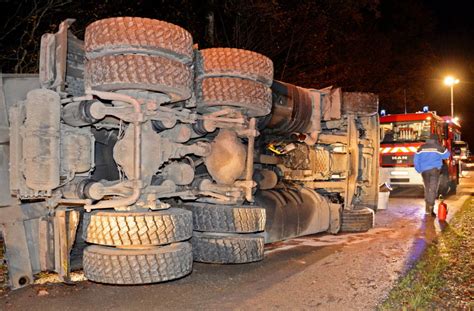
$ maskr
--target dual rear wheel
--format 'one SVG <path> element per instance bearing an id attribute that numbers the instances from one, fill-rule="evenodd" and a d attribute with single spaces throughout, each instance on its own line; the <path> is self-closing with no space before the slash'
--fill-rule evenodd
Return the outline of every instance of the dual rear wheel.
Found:
<path id="1" fill-rule="evenodd" d="M 137 212 L 96 211 L 84 215 L 84 226 L 83 237 L 86 242 L 94 244 L 85 248 L 83 256 L 83 268 L 85 275 L 88 279 L 96 282 L 114 284 L 141 284 L 161 282 L 182 277 L 192 272 L 192 248 L 189 240 L 192 235 L 192 213 L 183 209 L 171 208 L 163 211 Z"/>
<path id="2" fill-rule="evenodd" d="M 131 17 L 120 17 L 96 21 L 87 27 L 85 35 L 85 49 L 86 53 L 85 80 L 86 90 L 92 90 L 112 92 L 119 91 L 134 92 L 139 95 L 143 93 L 147 96 L 166 96 L 168 102 L 185 101 L 193 95 L 193 76 L 192 63 L 193 57 L 192 38 L 189 32 L 178 26 L 157 20 Z M 171 208 L 166 210 L 133 212 L 101 211 L 85 213 L 83 239 L 92 245 L 85 248 L 83 255 L 83 269 L 87 278 L 93 281 L 112 284 L 143 284 L 167 281 L 185 276 L 192 272 L 192 247 L 189 241 L 192 236 L 192 213 L 183 209 Z"/>
<path id="3" fill-rule="evenodd" d="M 270 59 L 260 54 L 251 51 L 229 48 L 212 48 L 201 50 L 196 52 L 196 83 L 195 88 L 196 92 L 197 108 L 199 112 L 206 113 L 212 112 L 227 107 L 233 108 L 239 110 L 244 114 L 250 117 L 258 117 L 267 115 L 271 112 L 272 100 L 271 91 L 270 87 L 273 80 L 273 64 Z"/>
<path id="4" fill-rule="evenodd" d="M 188 100 L 195 95 L 197 112 L 207 113 L 230 107 L 238 110 L 248 117 L 259 117 L 270 113 L 272 102 L 270 86 L 273 80 L 273 65 L 270 59 L 257 53 L 236 49 L 212 49 L 193 51 L 191 34 L 180 27 L 161 21 L 143 18 L 121 17 L 100 20 L 88 26 L 85 35 L 86 64 L 85 69 L 85 89 L 110 92 L 125 91 L 145 92 L 167 96 L 169 103 Z M 84 215 L 84 240 L 92 244 L 84 250 L 83 265 L 86 277 L 93 281 L 114 284 L 141 284 L 165 281 L 181 277 L 191 272 L 193 260 L 212 263 L 246 263 L 263 259 L 264 236 L 256 232 L 263 232 L 265 224 L 265 209 L 249 206 L 226 206 L 194 203 L 183 209 L 173 208 L 161 211 L 132 212 L 96 211 Z M 194 61 L 195 72 L 192 67 Z"/>
<path id="5" fill-rule="evenodd" d="M 201 203 L 192 203 L 184 206 L 187 209 L 193 212 L 193 224 L 194 230 L 191 242 L 193 246 L 193 255 L 195 261 L 208 263 L 231 264 L 237 264 L 253 262 L 262 260 L 264 255 L 264 239 L 263 232 L 265 228 L 265 223 L 266 217 L 264 208 L 253 206 L 230 206 Z"/>

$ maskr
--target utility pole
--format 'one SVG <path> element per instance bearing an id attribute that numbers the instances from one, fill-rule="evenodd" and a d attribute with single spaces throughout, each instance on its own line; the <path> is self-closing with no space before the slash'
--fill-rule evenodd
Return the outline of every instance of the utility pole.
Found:
<path id="1" fill-rule="evenodd" d="M 444 80 L 444 84 L 448 86 L 450 86 L 451 92 L 451 118 L 454 118 L 454 85 L 459 83 L 460 82 L 459 79 L 455 78 L 451 76 L 447 76 Z"/>
<path id="2" fill-rule="evenodd" d="M 407 99 L 406 88 L 404 88 L 404 106 L 405 114 L 407 114 Z"/>
<path id="3" fill-rule="evenodd" d="M 451 118 L 454 118 L 454 84 L 451 84 Z"/>

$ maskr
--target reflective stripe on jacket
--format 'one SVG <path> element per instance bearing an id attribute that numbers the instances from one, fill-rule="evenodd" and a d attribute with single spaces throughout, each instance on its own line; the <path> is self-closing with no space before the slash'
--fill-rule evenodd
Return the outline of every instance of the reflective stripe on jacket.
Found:
<path id="1" fill-rule="evenodd" d="M 414 162 L 415 170 L 419 173 L 429 170 L 434 168 L 441 169 L 442 165 L 442 160 L 450 158 L 450 152 L 444 147 L 440 145 L 437 141 L 431 140 L 427 140 L 427 142 L 421 146 L 419 148 L 414 157 Z"/>

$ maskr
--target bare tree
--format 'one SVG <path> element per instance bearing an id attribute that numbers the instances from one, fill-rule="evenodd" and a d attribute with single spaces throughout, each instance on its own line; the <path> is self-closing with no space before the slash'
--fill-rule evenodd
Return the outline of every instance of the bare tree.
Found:
<path id="1" fill-rule="evenodd" d="M 15 62 L 13 69 L 15 73 L 21 73 L 36 72 L 38 67 L 38 54 L 40 43 L 41 33 L 39 30 L 49 26 L 51 14 L 58 10 L 63 8 L 72 2 L 72 0 L 28 0 L 22 1 L 14 2 L 13 16 L 12 14 L 3 25 L 3 29 L 0 41 L 7 40 L 14 35 L 17 36 L 19 33 L 19 38 L 12 38 L 18 42 L 17 46 L 10 46 L 10 49 L 2 53 L 2 63 L 5 61 Z"/>

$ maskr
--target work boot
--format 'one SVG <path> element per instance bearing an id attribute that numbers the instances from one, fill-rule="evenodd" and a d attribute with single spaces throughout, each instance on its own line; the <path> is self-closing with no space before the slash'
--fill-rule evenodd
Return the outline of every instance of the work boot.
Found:
<path id="1" fill-rule="evenodd" d="M 427 204 L 425 206 L 425 213 L 426 215 L 430 215 L 432 211 L 432 206 L 431 206 Z"/>
<path id="2" fill-rule="evenodd" d="M 425 214 L 427 215 L 436 216 L 436 214 L 434 212 L 434 206 L 432 205 L 426 205 Z"/>

